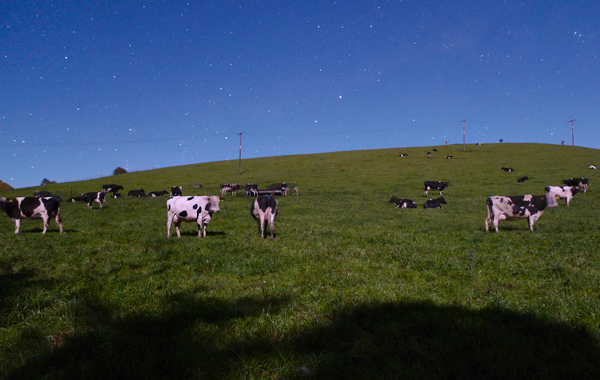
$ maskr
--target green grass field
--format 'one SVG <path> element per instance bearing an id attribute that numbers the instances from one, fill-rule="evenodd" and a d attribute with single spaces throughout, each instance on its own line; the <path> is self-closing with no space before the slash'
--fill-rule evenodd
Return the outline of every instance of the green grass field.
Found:
<path id="1" fill-rule="evenodd" d="M 343 152 L 242 160 L 242 174 L 238 174 L 238 160 L 181 166 L 44 187 L 66 199 L 71 194 L 100 190 L 103 183 L 119 183 L 127 190 L 143 188 L 148 192 L 182 184 L 185 195 L 217 195 L 220 183 L 258 183 L 260 188 L 275 182 L 297 183 L 301 195 L 280 197 L 275 240 L 260 239 L 257 225 L 248 212 L 252 198 L 227 195 L 209 226 L 209 237 L 198 240 L 195 224 L 182 224 L 182 237 L 166 239 L 166 198 L 107 199 L 103 209 L 87 210 L 85 203 L 62 203 L 61 212 L 66 232 L 61 236 L 54 221 L 46 235 L 41 234 L 42 222 L 25 220 L 16 236 L 13 221 L 0 214 L 0 378 L 5 379 L 405 379 L 600 379 L 600 234 L 598 174 L 588 166 L 600 163 L 599 150 L 540 144 L 492 144 L 480 146 L 439 146 L 430 159 L 425 156 L 430 147 Z M 568 177 L 589 177 L 590 192 L 577 195 L 570 205 L 547 210 L 530 233 L 526 221 L 501 223 L 499 233 L 484 232 L 485 202 L 488 195 L 542 194 L 545 185 L 559 185 Z M 432 196 L 423 195 L 423 180 L 451 181 L 444 194 L 448 202 L 443 209 L 423 209 L 422 204 Z M 414 199 L 418 209 L 398 209 L 387 202 L 392 195 Z M 0 191 L 0 196 L 30 196 L 37 188 Z M 503 165 L 517 169 L 512 174 L 499 170 Z M 517 177 L 529 176 L 527 183 L 517 183 Z M 202 190 L 192 189 L 193 183 L 203 183 Z"/>

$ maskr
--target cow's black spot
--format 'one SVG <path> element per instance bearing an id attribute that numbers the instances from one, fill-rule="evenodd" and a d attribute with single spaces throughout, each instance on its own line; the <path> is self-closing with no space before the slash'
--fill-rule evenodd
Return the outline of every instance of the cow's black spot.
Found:
<path id="1" fill-rule="evenodd" d="M 181 212 L 180 212 L 179 216 L 181 217 L 185 217 L 183 218 L 187 217 L 188 214 L 187 211 L 183 211 Z"/>
<path id="2" fill-rule="evenodd" d="M 187 198 L 188 201 L 190 201 L 194 199 L 193 195 L 192 197 Z"/>
<path id="3" fill-rule="evenodd" d="M 195 204 L 192 206 L 194 210 L 197 210 L 199 206 L 198 204 Z"/>

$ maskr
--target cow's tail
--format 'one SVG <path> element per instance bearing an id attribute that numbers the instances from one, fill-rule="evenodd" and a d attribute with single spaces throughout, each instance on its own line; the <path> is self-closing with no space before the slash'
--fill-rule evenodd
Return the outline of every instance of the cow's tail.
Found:
<path id="1" fill-rule="evenodd" d="M 546 186 L 545 191 L 547 207 L 553 208 L 558 206 L 556 194 L 551 191 L 550 186 Z"/>

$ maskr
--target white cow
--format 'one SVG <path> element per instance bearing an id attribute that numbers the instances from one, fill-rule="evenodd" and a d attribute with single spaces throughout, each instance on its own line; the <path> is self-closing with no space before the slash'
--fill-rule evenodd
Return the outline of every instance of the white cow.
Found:
<path id="1" fill-rule="evenodd" d="M 572 200 L 575 194 L 579 193 L 579 188 L 571 186 L 560 187 L 558 186 L 548 186 L 545 188 L 546 196 L 549 197 L 552 195 L 561 199 L 565 199 L 567 205 L 569 205 L 570 200 Z"/>
<path id="2" fill-rule="evenodd" d="M 60 199 L 53 197 L 24 197 L 10 198 L 0 197 L 0 208 L 4 209 L 9 217 L 15 222 L 15 234 L 19 234 L 21 219 L 43 219 L 44 225 L 42 234 L 45 234 L 49 226 L 49 220 L 54 218 L 58 226 L 62 235 L 63 231 L 63 224 L 60 215 Z"/>
<path id="3" fill-rule="evenodd" d="M 182 221 L 189 222 L 197 222 L 198 228 L 198 237 L 206 237 L 207 229 L 207 225 L 210 221 L 213 213 L 220 211 L 220 200 L 219 196 L 178 196 L 170 198 L 167 202 L 167 214 L 168 218 L 167 223 L 167 237 L 170 237 L 171 224 L 174 222 L 178 238 L 181 236 L 179 227 Z"/>
<path id="4" fill-rule="evenodd" d="M 486 232 L 488 232 L 490 223 L 493 223 L 496 232 L 498 232 L 498 225 L 503 220 L 511 220 L 528 219 L 529 229 L 533 232 L 533 226 L 535 222 L 543 213 L 546 207 L 557 207 L 556 197 L 535 196 L 531 195 L 526 195 L 522 196 L 491 196 L 486 199 L 487 209 L 487 216 L 485 222 L 485 226 Z"/>
<path id="5" fill-rule="evenodd" d="M 273 239 L 274 237 L 274 221 L 276 216 L 278 212 L 278 203 L 276 199 L 269 195 L 257 197 L 253 202 L 250 210 L 252 215 L 259 225 L 259 231 L 263 239 L 265 236 L 265 231 L 267 223 L 269 224 L 271 233 L 270 238 Z"/>

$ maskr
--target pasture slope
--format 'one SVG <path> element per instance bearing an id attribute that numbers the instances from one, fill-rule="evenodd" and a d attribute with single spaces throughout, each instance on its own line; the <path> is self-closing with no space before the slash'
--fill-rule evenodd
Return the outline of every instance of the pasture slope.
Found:
<path id="1" fill-rule="evenodd" d="M 197 239 L 195 225 L 182 224 L 182 238 L 166 238 L 166 198 L 107 199 L 103 209 L 87 210 L 85 204 L 61 203 L 65 232 L 61 237 L 54 223 L 43 237 L 41 221 L 23 221 L 20 235 L 14 235 L 14 223 L 3 214 L 0 218 L 0 379 L 142 378 L 147 379 L 424 379 L 428 378 L 499 379 L 600 379 L 600 267 L 599 172 L 587 168 L 600 162 L 599 150 L 539 144 L 493 144 L 485 145 L 419 147 L 249 159 L 242 161 L 242 173 L 238 175 L 238 160 L 191 165 L 131 173 L 85 181 L 51 185 L 43 188 L 66 198 L 71 194 L 100 190 L 103 183 L 119 183 L 126 191 L 142 187 L 148 192 L 183 185 L 185 195 L 218 194 L 219 183 L 258 183 L 260 188 L 275 182 L 298 183 L 300 196 L 279 197 L 280 214 L 276 220 L 276 239 L 262 241 L 249 211 L 251 199 L 227 195 L 210 224 L 207 239 Z M 525 221 L 501 223 L 500 233 L 484 233 L 485 200 L 488 195 L 542 194 L 545 185 L 561 185 L 562 178 L 589 177 L 590 192 L 577 195 L 570 205 L 547 210 L 530 233 Z M 425 209 L 423 187 L 424 180 L 451 181 L 444 194 L 448 202 L 443 209 Z M 397 209 L 387 202 L 392 195 L 416 200 L 418 209 Z M 0 196 L 30 196 L 37 188 L 0 191 Z M 516 168 L 511 174 L 501 170 L 502 165 Z M 527 183 L 516 183 L 521 175 L 531 178 Z M 192 189 L 193 183 L 203 183 L 202 190 Z M 429 159 L 425 152 L 438 148 Z"/>

